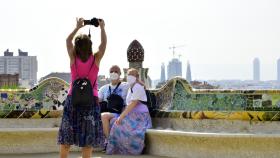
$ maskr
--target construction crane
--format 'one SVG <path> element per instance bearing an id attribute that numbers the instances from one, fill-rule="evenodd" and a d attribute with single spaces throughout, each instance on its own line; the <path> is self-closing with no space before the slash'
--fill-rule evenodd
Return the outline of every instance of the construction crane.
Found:
<path id="1" fill-rule="evenodd" d="M 171 49 L 172 49 L 173 57 L 174 59 L 175 55 L 175 49 L 182 47 L 185 47 L 187 45 L 180 45 L 174 46 L 174 45 L 168 48 Z M 181 56 L 181 54 L 179 54 L 179 59 Z"/>

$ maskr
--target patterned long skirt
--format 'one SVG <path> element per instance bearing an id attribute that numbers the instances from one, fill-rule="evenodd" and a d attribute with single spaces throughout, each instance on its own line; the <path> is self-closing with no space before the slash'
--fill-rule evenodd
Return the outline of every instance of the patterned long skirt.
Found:
<path id="1" fill-rule="evenodd" d="M 149 113 L 130 112 L 122 121 L 120 125 L 115 124 L 115 121 L 117 118 L 112 119 L 110 123 L 112 127 L 111 128 L 106 151 L 107 154 L 114 154 L 133 155 L 137 155 L 141 154 L 144 147 L 145 134 L 146 130 L 147 129 L 152 127 L 151 119 Z"/>
<path id="2" fill-rule="evenodd" d="M 104 137 L 102 125 L 100 112 L 100 108 L 95 102 L 93 105 L 73 107 L 71 101 L 71 96 L 67 96 L 67 98 L 65 102 L 63 114 L 61 124 L 59 129 L 58 138 L 58 144 L 69 145 L 73 145 L 73 144 L 80 147 L 103 147 L 104 139 Z"/>

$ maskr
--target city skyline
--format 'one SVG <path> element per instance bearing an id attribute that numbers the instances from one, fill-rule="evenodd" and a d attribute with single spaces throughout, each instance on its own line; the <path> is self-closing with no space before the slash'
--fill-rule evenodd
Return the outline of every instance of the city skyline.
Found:
<path id="1" fill-rule="evenodd" d="M 122 68 L 128 67 L 126 52 L 129 44 L 135 39 L 140 42 L 145 50 L 145 56 L 143 67 L 149 68 L 149 76 L 153 79 L 159 79 L 161 63 L 167 64 L 173 56 L 172 51 L 169 47 L 180 45 L 186 45 L 175 50 L 175 57 L 181 55 L 182 67 L 182 76 L 185 76 L 187 59 L 192 62 L 192 80 L 231 79 L 251 80 L 253 75 L 251 61 L 257 56 L 261 61 L 261 80 L 277 80 L 277 65 L 276 61 L 279 57 L 280 48 L 278 44 L 280 35 L 279 29 L 280 3 L 276 0 L 267 1 L 255 0 L 204 0 L 200 2 L 196 1 L 182 1 L 178 0 L 170 1 L 151 1 L 143 0 L 136 3 L 125 0 L 117 2 L 111 1 L 95 1 L 83 0 L 78 3 L 81 7 L 77 7 L 77 1 L 56 1 L 52 0 L 44 1 L 27 0 L 23 1 L 17 0 L 3 0 L 0 6 L 0 16 L 3 21 L 2 29 L 0 31 L 0 51 L 4 52 L 7 48 L 15 52 L 19 47 L 24 51 L 28 51 L 31 56 L 38 56 L 38 79 L 52 72 L 70 72 L 69 61 L 66 51 L 65 39 L 75 26 L 75 17 L 82 17 L 89 19 L 93 17 L 99 17 L 105 20 L 108 37 L 108 44 L 106 53 L 102 61 L 99 74 L 108 76 L 110 64 L 118 64 Z M 91 27 L 94 50 L 98 47 L 99 40 L 99 28 Z M 88 33 L 89 27 L 85 27 L 79 33 Z"/>
<path id="2" fill-rule="evenodd" d="M 246 79 L 244 80 L 259 81 L 280 81 L 280 58 L 276 60 L 276 73 L 277 75 L 275 79 L 269 80 L 262 80 L 261 76 L 262 72 L 261 71 L 262 67 L 261 64 L 260 59 L 256 57 L 257 58 L 254 58 L 251 66 L 253 66 L 252 72 L 252 76 L 250 79 Z M 186 67 L 186 73 L 181 75 L 177 75 L 186 79 L 187 80 L 191 80 L 192 82 L 192 75 L 190 63 L 191 62 L 187 61 Z M 180 62 L 181 65 L 182 63 L 178 58 L 174 58 L 169 61 L 169 65 L 171 63 L 173 63 L 174 67 L 173 69 L 175 69 L 178 67 L 180 67 L 179 73 L 182 68 L 183 67 L 177 64 L 174 65 L 174 63 Z M 163 66 L 165 69 L 164 63 L 162 63 L 161 68 L 161 73 L 160 80 L 163 80 L 161 79 L 163 75 L 161 74 L 165 73 L 165 70 L 163 70 Z M 241 79 L 236 78 L 233 78 L 229 79 L 219 79 L 222 80 L 243 80 Z M 216 79 L 207 79 L 210 80 L 218 80 Z M 176 73 L 178 72 L 173 72 Z M 167 67 L 168 69 L 168 66 Z M 189 76 L 191 77 L 188 77 Z"/>

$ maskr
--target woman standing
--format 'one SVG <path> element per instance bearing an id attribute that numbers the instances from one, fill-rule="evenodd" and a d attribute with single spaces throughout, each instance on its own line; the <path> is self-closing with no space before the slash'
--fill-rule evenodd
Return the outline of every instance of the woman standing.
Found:
<path id="1" fill-rule="evenodd" d="M 100 62 L 105 52 L 107 41 L 107 39 L 104 27 L 105 25 L 103 20 L 98 20 L 101 31 L 101 43 L 99 46 L 99 50 L 95 53 L 92 52 L 92 42 L 89 36 L 84 34 L 79 35 L 75 38 L 74 43 L 72 42 L 74 37 L 80 28 L 84 27 L 84 19 L 80 17 L 77 21 L 75 29 L 73 30 L 67 38 L 66 43 L 68 54 L 70 59 L 71 79 L 71 83 L 67 98 L 65 102 L 63 115 L 61 125 L 59 130 L 58 139 L 58 144 L 60 144 L 60 158 L 67 158 L 69 153 L 70 145 L 74 145 L 82 147 L 82 158 L 91 158 L 92 148 L 97 147 L 103 145 L 104 138 L 102 129 L 102 125 L 100 112 L 100 108 L 97 103 L 98 99 L 97 79 L 99 68 Z M 83 105 L 73 106 L 71 97 L 73 88 L 73 82 L 79 78 L 86 78 L 90 81 L 92 88 L 93 92 L 92 93 L 95 101 L 90 105 Z"/>

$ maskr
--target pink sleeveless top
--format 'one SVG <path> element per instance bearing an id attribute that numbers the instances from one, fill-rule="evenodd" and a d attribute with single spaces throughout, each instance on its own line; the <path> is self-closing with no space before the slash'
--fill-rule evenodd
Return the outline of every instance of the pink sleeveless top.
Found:
<path id="1" fill-rule="evenodd" d="M 76 61 L 70 66 L 71 72 L 71 81 L 70 88 L 68 94 L 69 95 L 73 94 L 72 93 L 72 84 L 78 77 L 79 76 L 80 78 L 84 78 L 87 76 L 88 78 L 91 82 L 92 86 L 94 85 L 94 82 L 96 82 L 94 87 L 93 88 L 93 92 L 94 96 L 98 97 L 98 90 L 97 85 L 98 81 L 97 79 L 99 68 L 94 61 L 94 64 L 92 65 L 93 60 L 94 60 L 94 56 L 92 54 L 86 62 L 82 62 L 82 61 L 80 58 L 76 57 L 75 59 Z M 91 64 L 92 66 L 92 69 L 91 66 Z M 89 69 L 91 68 L 91 70 Z M 86 75 L 88 74 L 88 76 Z"/>

